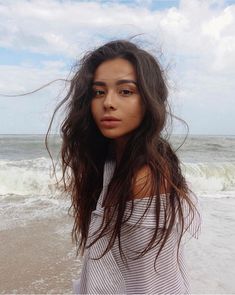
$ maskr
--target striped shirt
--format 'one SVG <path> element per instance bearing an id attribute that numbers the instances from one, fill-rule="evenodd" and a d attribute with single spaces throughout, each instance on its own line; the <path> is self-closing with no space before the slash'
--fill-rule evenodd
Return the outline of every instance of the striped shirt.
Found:
<path id="1" fill-rule="evenodd" d="M 133 227 L 143 214 L 150 197 L 134 200 L 134 209 L 132 214 L 128 221 L 122 227 L 121 246 L 127 260 L 127 264 L 122 261 L 119 250 L 117 238 L 111 250 L 106 253 L 101 259 L 97 260 L 91 259 L 100 257 L 106 248 L 109 240 L 106 234 L 93 245 L 89 248 L 85 250 L 82 263 L 82 269 L 78 280 L 73 281 L 73 291 L 77 294 L 181 294 L 190 294 L 190 284 L 187 272 L 187 266 L 184 257 L 184 244 L 188 232 L 195 238 L 198 238 L 200 231 L 199 215 L 191 225 L 181 241 L 179 251 L 179 263 L 177 263 L 177 247 L 179 236 L 179 232 L 178 223 L 176 222 L 156 262 L 156 272 L 154 268 L 154 262 L 159 249 L 159 245 L 151 249 L 143 256 L 137 259 L 133 260 L 136 255 L 144 250 L 152 237 L 156 225 L 155 206 L 156 196 L 152 196 L 153 200 L 147 213 L 137 226 Z M 109 183 L 112 177 L 115 167 L 115 162 L 112 160 L 106 160 L 104 167 L 103 189 L 98 200 L 96 208 L 92 214 L 88 237 L 88 245 L 92 240 L 91 236 L 100 227 L 104 210 L 102 203 Z M 125 214 L 129 215 L 131 208 L 131 201 L 127 201 Z M 160 215 L 159 228 L 164 222 L 164 211 L 160 210 Z M 165 205 L 166 197 L 163 193 L 160 197 L 161 204 Z M 189 216 L 185 215 L 185 227 Z"/>

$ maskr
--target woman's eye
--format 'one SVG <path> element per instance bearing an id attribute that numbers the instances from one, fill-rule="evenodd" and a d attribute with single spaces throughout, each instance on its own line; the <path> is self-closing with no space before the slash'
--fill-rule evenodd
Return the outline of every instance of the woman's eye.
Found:
<path id="1" fill-rule="evenodd" d="M 98 90 L 93 90 L 93 96 L 99 96 L 105 93 L 103 92 L 105 91 Z"/>
<path id="2" fill-rule="evenodd" d="M 128 96 L 134 93 L 132 92 L 134 91 L 126 90 L 128 89 L 124 89 L 120 91 L 123 95 Z"/>

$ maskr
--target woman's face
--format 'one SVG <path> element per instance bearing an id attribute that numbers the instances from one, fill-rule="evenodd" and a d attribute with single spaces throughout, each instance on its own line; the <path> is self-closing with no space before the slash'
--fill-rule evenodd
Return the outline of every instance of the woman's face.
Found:
<path id="1" fill-rule="evenodd" d="M 94 74 L 93 85 L 93 95 L 91 103 L 91 113 L 98 128 L 103 135 L 108 138 L 113 139 L 117 142 L 125 142 L 131 132 L 135 130 L 140 124 L 144 115 L 144 107 L 138 90 L 135 70 L 132 64 L 127 60 L 120 58 L 116 58 L 104 62 L 98 66 Z M 105 121 L 101 120 L 109 116 L 119 119 L 116 122 L 109 119 Z"/>

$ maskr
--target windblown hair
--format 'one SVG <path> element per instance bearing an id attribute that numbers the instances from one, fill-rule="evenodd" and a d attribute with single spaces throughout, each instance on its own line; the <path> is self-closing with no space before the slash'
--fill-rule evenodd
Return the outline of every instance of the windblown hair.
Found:
<path id="1" fill-rule="evenodd" d="M 197 209 L 190 196 L 190 190 L 181 171 L 180 162 L 170 143 L 162 134 L 167 122 L 168 115 L 172 116 L 171 112 L 167 112 L 168 100 L 168 88 L 164 73 L 158 61 L 154 56 L 128 40 L 114 40 L 92 51 L 87 52 L 77 65 L 77 69 L 71 81 L 70 87 L 66 96 L 57 107 L 52 117 L 60 107 L 66 103 L 66 109 L 65 118 L 61 125 L 62 146 L 61 151 L 64 191 L 71 195 L 72 204 L 70 210 L 74 218 L 74 224 L 72 232 L 72 239 L 77 245 L 77 254 L 84 254 L 84 250 L 93 244 L 109 230 L 110 236 L 108 245 L 101 257 L 110 250 L 116 239 L 118 239 L 121 253 L 121 227 L 125 223 L 124 216 L 126 200 L 133 200 L 133 181 L 136 172 L 146 164 L 152 170 L 152 196 L 160 197 L 160 187 L 166 178 L 169 185 L 169 191 L 164 190 L 167 195 L 169 209 L 165 217 L 165 224 L 163 229 L 159 228 L 160 201 L 156 201 L 156 227 L 152 239 L 140 256 L 144 255 L 149 250 L 161 242 L 159 251 L 156 256 L 155 263 L 175 224 L 177 215 L 181 229 L 178 250 L 182 236 L 187 229 L 184 230 L 184 218 L 182 200 L 187 204 L 193 216 Z M 105 61 L 120 58 L 130 61 L 136 71 L 138 90 L 146 110 L 142 123 L 131 134 L 126 145 L 120 162 L 116 167 L 108 188 L 103 205 L 104 211 L 102 229 L 94 241 L 88 245 L 88 233 L 92 212 L 96 207 L 97 201 L 102 190 L 104 165 L 112 140 L 103 136 L 97 127 L 91 114 L 92 84 L 95 71 L 99 65 Z"/>

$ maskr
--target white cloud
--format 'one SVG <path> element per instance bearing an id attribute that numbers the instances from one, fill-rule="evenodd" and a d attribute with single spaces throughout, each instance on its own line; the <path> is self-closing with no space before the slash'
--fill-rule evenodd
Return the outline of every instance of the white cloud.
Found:
<path id="1" fill-rule="evenodd" d="M 68 89 L 69 83 L 62 81 L 57 81 L 38 91 L 22 96 L 12 97 L 0 96 L 0 107 L 1 115 L 0 134 L 5 133 L 46 133 L 53 111 Z M 56 79 L 66 78 L 67 73 L 64 69 L 64 65 L 63 62 L 55 61 L 43 62 L 40 69 L 28 64 L 18 66 L 0 65 L 0 94 L 13 95 L 27 93 L 37 89 L 46 84 Z M 52 128 L 58 131 L 57 126 L 58 122 L 56 121 Z"/>
<path id="2" fill-rule="evenodd" d="M 4 47 L 29 49 L 35 52 L 52 53 L 58 53 L 68 56 L 75 56 L 89 46 L 94 45 L 106 36 L 128 36 L 128 33 L 134 33 L 141 32 L 149 34 L 153 39 L 159 32 L 162 36 L 158 37 L 168 48 L 172 46 L 172 51 L 178 50 L 182 54 L 207 54 L 213 51 L 218 60 L 220 59 L 220 54 L 233 49 L 227 45 L 234 41 L 235 29 L 235 5 L 218 9 L 211 9 L 213 3 L 223 3 L 219 1 L 181 0 L 179 9 L 174 7 L 163 11 L 152 11 L 147 8 L 149 3 L 147 2 L 145 8 L 143 5 L 129 6 L 112 2 L 91 2 L 43 0 L 39 0 L 32 1 L 20 0 L 0 1 L 0 15 L 1 23 L 0 44 Z M 223 44 L 221 48 L 216 48 L 215 44 Z"/>
<path id="3" fill-rule="evenodd" d="M 212 19 L 208 21 L 203 25 L 202 30 L 203 33 L 213 37 L 215 39 L 220 39 L 224 31 L 230 26 L 232 27 L 232 26 L 234 22 L 234 15 L 233 15 L 231 7 L 227 7 L 229 8 L 224 9 L 220 15 L 212 17 Z"/>
<path id="4" fill-rule="evenodd" d="M 0 65 L 0 92 L 6 94 L 15 94 L 20 93 L 29 92 L 55 79 L 65 78 L 66 74 L 64 67 L 65 66 L 63 62 L 55 61 L 46 61 L 48 62 L 43 62 L 41 68 L 38 68 L 29 64 L 25 64 L 13 66 L 7 65 Z"/>
<path id="5" fill-rule="evenodd" d="M 235 60 L 235 5 L 227 5 L 221 0 L 210 0 L 206 1 L 194 0 L 181 0 L 178 8 L 174 7 L 160 11 L 148 9 L 153 2 L 136 0 L 134 5 L 120 4 L 116 1 L 105 2 L 99 1 L 80 2 L 76 1 L 37 0 L 31 1 L 19 0 L 0 1 L 0 46 L 13 49 L 19 49 L 48 54 L 59 54 L 65 58 L 74 59 L 80 56 L 86 51 L 102 43 L 105 39 L 123 38 L 140 33 L 145 33 L 138 40 L 148 41 L 146 48 L 153 51 L 155 47 L 162 46 L 166 59 L 176 65 L 170 73 L 179 91 L 172 95 L 177 99 L 175 103 L 185 111 L 183 105 L 186 100 L 191 107 L 196 100 L 208 109 L 208 116 L 212 116 L 213 110 L 217 111 L 216 101 L 224 103 L 230 109 L 229 103 L 233 103 L 234 92 Z M 38 69 L 26 64 L 17 67 L 1 66 L 0 73 L 0 90 L 16 92 L 28 91 L 30 87 L 34 88 L 48 81 L 67 74 L 60 61 L 46 62 L 42 68 Z M 193 109 L 188 109 L 188 112 L 193 112 Z"/>

